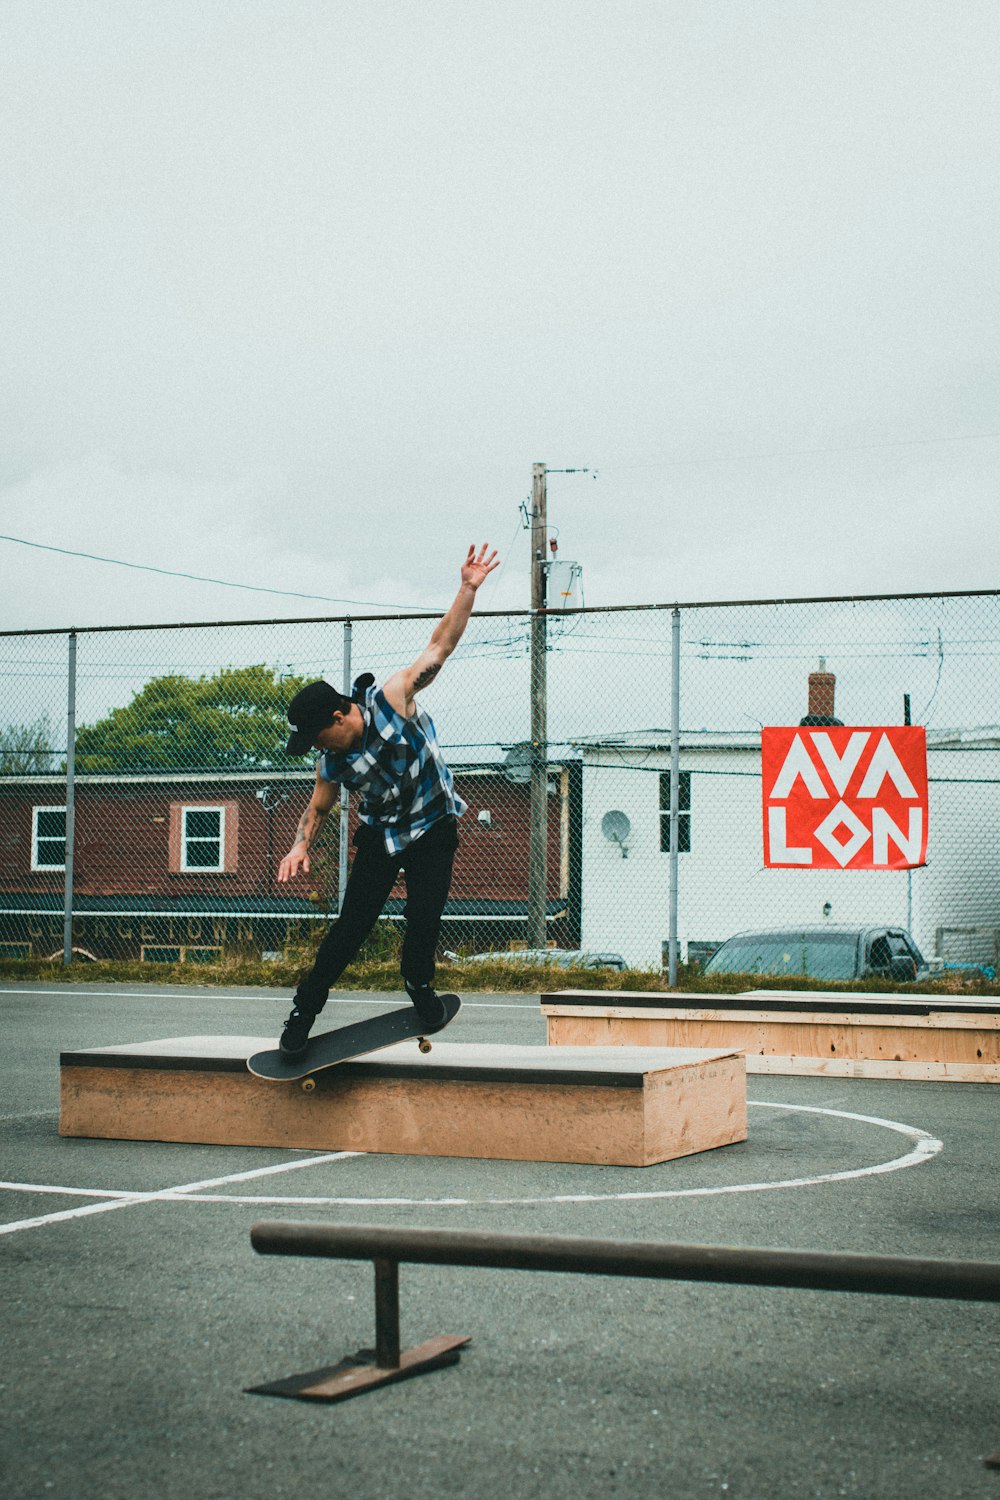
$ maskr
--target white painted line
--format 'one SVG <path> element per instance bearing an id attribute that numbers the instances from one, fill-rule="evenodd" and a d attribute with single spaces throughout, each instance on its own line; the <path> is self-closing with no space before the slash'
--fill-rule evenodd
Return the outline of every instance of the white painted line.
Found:
<path id="1" fill-rule="evenodd" d="M 119 990 L 104 991 L 89 987 L 83 988 L 75 988 L 70 985 L 49 989 L 13 989 L 0 985 L 0 995 L 11 995 L 23 997 L 68 995 L 78 998 L 89 996 L 106 997 L 164 999 L 199 999 L 208 994 L 208 986 L 205 990 L 183 995 L 176 990 L 163 992 L 148 990 L 133 992 Z M 260 998 L 247 996 L 234 996 L 231 998 Z"/>
<path id="2" fill-rule="evenodd" d="M 78 1196 L 93 1198 L 132 1199 L 143 1195 L 127 1190 L 102 1190 L 63 1186 L 44 1185 L 14 1182 L 0 1181 L 0 1190 L 36 1194 L 48 1194 Z"/>
<path id="3" fill-rule="evenodd" d="M 736 1194 L 807 1187 L 892 1172 L 927 1161 L 943 1148 L 943 1143 L 929 1137 L 906 1155 L 874 1166 L 796 1179 L 695 1188 L 509 1198 L 388 1198 L 322 1197 L 310 1198 L 207 1195 L 194 1197 L 192 1201 L 230 1202 L 251 1205 L 281 1206 L 446 1207 L 471 1206 L 526 1206 L 552 1204 L 583 1204 L 614 1201 L 637 1201 Z"/>
<path id="4" fill-rule="evenodd" d="M 22 997 L 71 995 L 78 998 L 90 996 L 113 998 L 200 1000 L 215 992 L 209 985 L 196 993 L 180 993 L 176 990 L 164 992 L 147 991 L 102 991 L 88 987 L 84 989 L 66 988 L 20 990 L 5 988 L 0 983 L 0 996 L 9 995 Z M 463 1001 L 463 1008 L 504 1008 L 537 1010 L 538 998 L 530 996 L 523 1001 Z M 362 1005 L 369 1002 L 373 992 L 359 992 L 360 998 L 345 996 L 330 997 L 328 1005 Z M 268 1001 L 271 995 L 226 993 L 222 998 L 233 1001 Z M 386 999 L 377 1002 L 386 1006 L 402 1004 L 402 993 L 391 992 Z M 286 1004 L 289 997 L 275 992 L 276 1003 L 282 1006 Z"/>
<path id="5" fill-rule="evenodd" d="M 123 1199 L 130 1201 L 151 1201 L 161 1197 L 171 1197 L 204 1188 L 286 1172 L 334 1160 L 346 1159 L 363 1153 L 345 1151 L 284 1162 L 183 1186 L 153 1191 L 123 1190 L 102 1190 L 0 1181 L 0 1190 L 31 1193 L 42 1193 Z"/>
<path id="6" fill-rule="evenodd" d="M 221 1178 L 148 1193 L 126 1193 L 112 1201 L 0 1227 L 0 1234 L 136 1203 L 178 1201 L 266 1206 L 361 1207 L 424 1207 L 519 1206 L 653 1200 L 724 1195 L 808 1187 L 890 1173 L 927 1162 L 943 1150 L 943 1142 L 922 1129 L 902 1123 L 831 1108 L 749 1100 L 750 1107 L 827 1116 L 886 1129 L 912 1140 L 914 1146 L 901 1156 L 869 1166 L 798 1178 L 714 1186 L 642 1191 L 550 1195 L 512 1198 L 422 1198 L 250 1196 L 208 1193 L 205 1189 L 362 1155 L 357 1152 L 339 1152 L 295 1162 L 277 1164 Z M 61 1193 L 107 1197 L 107 1191 L 35 1186 L 0 1182 L 0 1188 L 31 1192 Z"/>
<path id="7" fill-rule="evenodd" d="M 357 1152 L 338 1152 L 271 1165 L 243 1172 L 150 1192 L 126 1192 L 111 1194 L 106 1190 L 90 1190 L 90 1196 L 108 1200 L 51 1214 L 0 1225 L 0 1235 L 9 1234 L 36 1227 L 146 1203 L 172 1201 L 204 1189 L 223 1186 L 230 1182 L 239 1182 L 357 1156 Z M 88 1190 L 46 1187 L 39 1185 L 0 1183 L 0 1187 L 23 1192 L 61 1192 L 76 1195 Z"/>
<path id="8" fill-rule="evenodd" d="M 196 1192 L 204 1188 L 218 1187 L 231 1183 L 274 1175 L 331 1162 L 352 1158 L 364 1154 L 356 1151 L 340 1151 L 293 1161 L 273 1164 L 263 1167 L 163 1190 L 155 1194 L 148 1195 L 150 1200 L 169 1198 Z"/>
<path id="9" fill-rule="evenodd" d="M 144 1201 L 141 1195 L 130 1195 L 111 1201 L 103 1202 L 39 1217 L 17 1221 L 0 1225 L 0 1235 L 10 1234 L 59 1222 L 128 1207 L 135 1203 Z"/>
<path id="10" fill-rule="evenodd" d="M 913 1148 L 903 1155 L 882 1163 L 808 1177 L 707 1187 L 607 1193 L 603 1194 L 573 1194 L 510 1198 L 393 1198 L 325 1197 L 321 1198 L 206 1196 L 203 1201 L 240 1202 L 246 1204 L 268 1206 L 462 1207 L 467 1206 L 526 1206 L 548 1204 L 581 1204 L 615 1201 L 638 1201 L 723 1195 L 807 1187 L 893 1172 L 928 1161 L 943 1150 L 943 1142 L 919 1128 L 892 1121 L 829 1108 L 749 1101 L 751 1107 L 825 1115 L 887 1129 L 914 1140 Z"/>
<path id="11" fill-rule="evenodd" d="M 483 1008 L 503 1008 L 523 1010 L 530 1010 L 538 1013 L 538 999 L 532 999 L 526 1002 L 506 1001 L 462 1001 L 462 1009 Z"/>

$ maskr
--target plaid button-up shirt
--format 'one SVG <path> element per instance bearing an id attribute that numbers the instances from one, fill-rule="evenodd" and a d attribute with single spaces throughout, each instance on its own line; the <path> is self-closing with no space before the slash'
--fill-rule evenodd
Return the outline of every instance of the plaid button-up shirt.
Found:
<path id="1" fill-rule="evenodd" d="M 442 757 L 432 719 L 419 708 L 409 719 L 393 710 L 381 688 L 367 687 L 361 707 L 364 720 L 362 739 L 357 749 L 342 753 L 327 750 L 318 758 L 318 771 L 325 781 L 335 782 L 360 795 L 359 816 L 366 823 L 382 830 L 388 853 L 398 854 L 436 822 L 447 815 L 462 816 L 468 806 L 456 793 L 452 776 Z"/>

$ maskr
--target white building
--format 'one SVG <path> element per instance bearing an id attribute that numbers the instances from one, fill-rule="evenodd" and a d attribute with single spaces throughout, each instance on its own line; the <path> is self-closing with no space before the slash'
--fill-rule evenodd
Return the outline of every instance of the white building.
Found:
<path id="1" fill-rule="evenodd" d="M 764 869 L 763 859 L 760 733 L 682 732 L 680 743 L 680 853 L 678 859 L 678 931 L 681 959 L 698 958 L 738 931 L 758 927 L 824 922 L 902 925 L 909 928 L 926 956 L 993 959 L 1000 926 L 1000 725 L 951 731 L 928 730 L 929 819 L 927 866 L 913 871 Z M 582 947 L 621 952 L 631 966 L 660 969 L 669 933 L 669 743 L 628 735 L 578 746 L 583 762 L 582 815 Z"/>

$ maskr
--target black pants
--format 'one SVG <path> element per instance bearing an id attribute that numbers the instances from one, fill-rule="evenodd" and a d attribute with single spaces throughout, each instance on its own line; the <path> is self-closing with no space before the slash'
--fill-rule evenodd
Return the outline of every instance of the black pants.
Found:
<path id="1" fill-rule="evenodd" d="M 405 932 L 401 962 L 404 981 L 414 985 L 432 985 L 435 972 L 435 955 L 443 910 L 449 892 L 454 858 L 458 847 L 457 818 L 450 816 L 440 819 L 398 854 L 387 853 L 382 831 L 362 823 L 355 833 L 356 852 L 346 887 L 342 911 L 322 940 L 312 971 L 299 983 L 294 1002 L 299 1009 L 315 1014 L 322 1010 L 332 985 L 353 958 L 378 919 L 401 869 L 406 878 Z"/>

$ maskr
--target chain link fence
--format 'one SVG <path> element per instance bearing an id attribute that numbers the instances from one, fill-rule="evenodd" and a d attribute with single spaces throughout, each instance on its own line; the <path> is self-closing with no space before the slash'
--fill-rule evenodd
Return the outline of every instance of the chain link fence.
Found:
<path id="1" fill-rule="evenodd" d="M 441 946 L 460 955 L 539 948 L 581 951 L 595 961 L 654 971 L 705 961 L 724 941 L 743 930 L 884 928 L 908 932 L 931 965 L 997 965 L 1000 936 L 1000 710 L 997 706 L 1000 594 L 980 593 L 578 610 L 545 616 L 546 745 L 532 744 L 531 694 L 539 675 L 529 612 L 475 615 L 456 653 L 423 699 L 468 807 Z M 206 962 L 226 955 L 287 956 L 339 910 L 357 812 L 348 802 L 330 819 L 307 878 L 279 884 L 276 873 L 311 791 L 313 766 L 285 756 L 285 705 L 302 683 L 323 675 L 342 687 L 367 670 L 380 682 L 420 654 L 434 625 L 431 617 L 383 617 L 4 634 L 0 721 L 0 957 Z M 841 810 L 823 837 L 834 858 L 778 868 L 765 864 L 762 730 L 770 726 L 813 727 L 828 738 L 808 747 L 818 776 Z M 875 842 L 846 773 L 872 752 L 861 731 L 906 724 L 926 730 L 926 857 L 915 855 L 902 824 L 890 824 L 892 867 L 862 868 Z M 531 848 L 546 852 L 543 899 L 530 880 Z M 404 920 L 405 886 L 398 886 L 385 911 L 390 930 Z"/>

